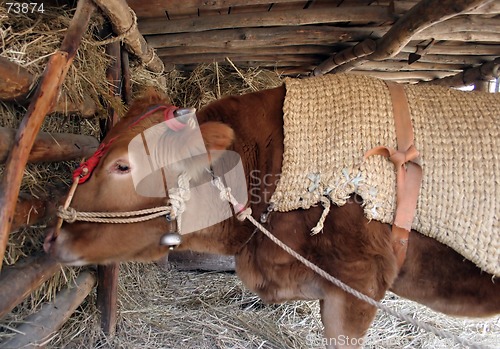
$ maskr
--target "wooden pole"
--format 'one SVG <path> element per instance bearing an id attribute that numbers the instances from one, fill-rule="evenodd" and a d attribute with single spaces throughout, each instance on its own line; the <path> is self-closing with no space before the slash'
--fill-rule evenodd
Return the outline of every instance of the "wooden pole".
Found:
<path id="1" fill-rule="evenodd" d="M 30 163 L 45 162 L 66 161 L 90 156 L 97 150 L 99 143 L 95 137 L 91 136 L 62 133 L 51 133 L 39 132 L 36 137 L 34 143 L 27 160 Z M 0 127 L 0 164 L 3 164 L 7 159 L 9 150 L 13 148 L 15 143 L 16 130 L 11 128 Z"/>
<path id="2" fill-rule="evenodd" d="M 355 67 L 369 60 L 382 60 L 393 56 L 400 52 L 410 41 L 416 34 L 429 27 L 461 13 L 492 1 L 493 0 L 421 0 L 418 4 L 413 7 L 395 23 L 387 33 L 380 39 L 376 41 L 376 49 L 372 54 L 351 60 L 338 65 L 331 61 L 330 64 L 326 61 L 321 64 L 321 72 L 325 73 L 333 70 L 334 73 L 349 71 Z"/>
<path id="3" fill-rule="evenodd" d="M 226 16 L 203 16 L 191 18 L 175 19 L 168 20 L 164 17 L 141 20 L 140 27 L 140 32 L 146 35 L 169 34 L 185 32 L 189 33 L 225 29 L 237 28 L 291 26 L 331 23 L 348 22 L 352 21 L 359 22 L 382 22 L 394 20 L 393 15 L 389 13 L 388 6 L 371 5 L 373 6 L 349 6 L 300 10 L 276 10 L 251 14 L 252 13 L 237 13 Z"/>
<path id="4" fill-rule="evenodd" d="M 5 267 L 0 276 L 0 318 L 4 315 L 9 312 L 17 305 L 23 301 L 29 294 L 35 290 L 42 284 L 56 273 L 60 269 L 60 265 L 48 255 L 44 254 L 36 257 L 31 257 L 25 261 L 16 263 L 17 265 Z"/>
<path id="5" fill-rule="evenodd" d="M 478 67 L 471 68 L 453 76 L 447 77 L 441 79 L 437 79 L 426 82 L 422 82 L 422 84 L 429 84 L 452 87 L 457 87 L 470 85 L 475 83 L 478 81 L 485 81 L 492 80 L 500 76 L 500 57 L 492 61 L 485 63 Z"/>
<path id="6" fill-rule="evenodd" d="M 0 257 L 4 256 L 12 222 L 17 198 L 25 166 L 34 141 L 46 114 L 53 108 L 62 83 L 75 56 L 77 49 L 86 30 L 95 7 L 90 0 L 79 0 L 74 17 L 71 21 L 60 49 L 50 57 L 44 72 L 43 77 L 17 133 L 15 144 L 7 160 L 5 171 L 0 186 L 0 191 L 3 195 L 0 199 Z M 0 269 L 4 259 L 0 258 Z"/>
<path id="7" fill-rule="evenodd" d="M 123 35 L 124 44 L 127 50 L 139 58 L 145 66 L 145 67 L 154 72 L 161 73 L 164 71 L 164 67 L 163 63 L 146 41 L 137 28 L 136 18 L 132 11 L 125 0 L 93 0 L 106 15 L 109 19 L 113 27 L 114 31 L 117 35 Z"/>
<path id="8" fill-rule="evenodd" d="M 38 312 L 27 317 L 20 326 L 16 329 L 17 334 L 8 340 L 0 344 L 1 348 L 38 348 L 45 347 L 45 344 L 49 341 L 52 334 L 59 330 L 91 291 L 96 283 L 96 277 L 90 272 L 82 272 L 71 286 L 58 293 L 51 303 L 44 304 Z"/>
<path id="9" fill-rule="evenodd" d="M 108 335 L 113 337 L 116 331 L 117 311 L 117 295 L 119 268 L 119 264 L 114 263 L 106 266 L 99 265 L 97 275 L 98 279 L 97 296 L 97 306 L 101 313 L 101 329 Z M 120 44 L 119 42 L 110 43 L 106 48 L 106 53 L 114 59 L 112 63 L 108 68 L 106 74 L 113 95 L 117 96 L 121 96 L 122 79 L 122 58 Z M 102 131 L 104 137 L 106 132 L 110 130 L 119 120 L 119 114 L 111 108 L 108 112 L 108 117 Z"/>
<path id="10" fill-rule="evenodd" d="M 376 42 L 370 39 L 367 39 L 363 41 L 336 54 L 332 56 L 328 59 L 324 61 L 318 66 L 313 70 L 313 75 L 317 76 L 322 75 L 330 71 L 332 66 L 338 66 L 358 58 L 364 57 L 371 54 L 375 51 L 376 47 Z"/>

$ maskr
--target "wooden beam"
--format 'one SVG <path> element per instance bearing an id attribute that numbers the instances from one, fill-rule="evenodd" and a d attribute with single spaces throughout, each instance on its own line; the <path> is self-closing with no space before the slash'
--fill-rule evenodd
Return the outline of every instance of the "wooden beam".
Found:
<path id="1" fill-rule="evenodd" d="M 411 40 L 416 34 L 433 25 L 448 19 L 460 13 L 477 7 L 491 1 L 492 0 L 422 0 L 396 22 L 386 34 L 380 39 L 376 41 L 376 50 L 369 56 L 351 60 L 341 65 L 336 66 L 332 60 L 329 64 L 322 64 L 321 74 L 334 69 L 336 73 L 348 71 L 360 64 L 369 60 L 382 60 L 393 56 L 400 52 Z"/>
<path id="2" fill-rule="evenodd" d="M 37 348 L 44 347 L 52 335 L 59 330 L 91 291 L 96 283 L 96 277 L 90 272 L 86 271 L 79 274 L 73 285 L 59 292 L 51 303 L 44 304 L 38 312 L 27 317 L 20 326 L 16 327 L 16 335 L 0 344 L 1 348 Z"/>
<path id="3" fill-rule="evenodd" d="M 17 305 L 23 301 L 29 294 L 35 290 L 42 284 L 56 273 L 60 269 L 60 265 L 55 260 L 44 254 L 36 257 L 31 257 L 26 260 L 17 263 L 13 266 L 9 266 L 5 268 L 0 275 L 0 305 L 0 318 L 12 310 Z"/>
<path id="4" fill-rule="evenodd" d="M 65 161 L 77 159 L 90 156 L 96 151 L 99 144 L 98 140 L 94 137 L 90 136 L 64 133 L 51 133 L 41 132 L 37 134 L 27 160 L 28 163 L 46 162 Z M 14 146 L 15 142 L 16 130 L 11 128 L 0 127 L 0 164 L 3 164 L 7 159 L 9 152 Z"/>
<path id="5" fill-rule="evenodd" d="M 343 50 L 333 55 L 329 59 L 325 60 L 313 70 L 313 75 L 316 76 L 322 75 L 328 72 L 335 66 L 339 66 L 348 62 L 355 60 L 359 58 L 365 57 L 373 53 L 376 48 L 376 44 L 373 40 L 369 39 L 365 39 L 365 40 L 353 46 Z"/>
<path id="6" fill-rule="evenodd" d="M 13 218 L 17 198 L 25 166 L 33 143 L 46 114 L 53 108 L 58 94 L 67 72 L 73 60 L 83 35 L 86 31 L 91 15 L 96 7 L 88 0 L 79 0 L 74 16 L 71 21 L 60 49 L 50 57 L 44 72 L 43 77 L 17 133 L 15 144 L 9 155 L 0 187 L 0 192 L 4 194 L 0 198 L 0 256 L 4 255 Z M 4 259 L 0 258 L 0 269 Z"/>
<path id="7" fill-rule="evenodd" d="M 491 1 L 493 2 L 486 3 L 473 9 L 464 11 L 464 14 L 469 15 L 495 15 L 500 14 L 500 2 L 496 1 Z M 408 11 L 418 3 L 418 1 L 394 1 L 394 9 L 396 14 L 403 14 Z"/>
<path id="8" fill-rule="evenodd" d="M 360 6 L 358 7 L 337 7 L 321 9 L 308 9 L 284 11 L 277 11 L 235 14 L 220 16 L 210 16 L 171 20 L 165 18 L 155 19 L 148 19 L 142 20 L 139 24 L 139 31 L 145 35 L 169 34 L 186 32 L 190 33 L 233 28 L 288 26 L 293 26 L 317 24 L 351 22 L 349 21 L 364 22 L 383 22 L 395 20 L 389 12 L 387 6 Z"/>
<path id="9" fill-rule="evenodd" d="M 3 57 L 0 57 L 0 100 L 7 101 L 11 101 L 15 100 L 19 103 L 23 103 L 28 97 L 29 92 L 36 83 L 36 78 L 22 66 Z M 58 98 L 58 102 L 50 112 L 56 112 L 65 114 L 70 113 L 78 113 L 85 117 L 93 116 L 96 112 L 97 108 L 93 100 L 86 96 L 84 96 L 82 101 L 78 103 L 72 102 L 64 93 Z"/>
<path id="10" fill-rule="evenodd" d="M 463 55 L 458 55 L 436 54 L 426 54 L 419 59 L 418 62 L 425 63 L 438 63 L 451 64 L 474 65 L 481 64 L 495 59 L 495 56 L 485 56 Z M 393 59 L 400 60 L 408 60 L 409 55 L 408 50 L 403 49 L 400 53 L 391 58 Z"/>
<path id="11" fill-rule="evenodd" d="M 410 42 L 413 36 L 425 29 L 435 24 L 446 20 L 463 12 L 477 7 L 491 1 L 492 0 L 422 0 L 395 23 L 383 38 L 377 41 L 377 48 L 375 52 L 369 56 L 369 60 L 382 60 L 395 55 Z"/>
<path id="12" fill-rule="evenodd" d="M 356 70 L 362 70 L 385 71 L 402 71 L 429 70 L 454 71 L 458 72 L 464 69 L 465 65 L 463 64 L 452 64 L 438 63 L 416 62 L 409 65 L 407 61 L 386 60 L 384 61 L 370 61 L 356 67 Z"/>
<path id="13" fill-rule="evenodd" d="M 161 73 L 165 70 L 163 64 L 154 51 L 146 42 L 144 38 L 138 30 L 135 16 L 125 0 L 93 0 L 108 17 L 116 34 L 124 36 L 123 41 L 125 46 L 128 51 L 138 57 L 140 61 L 144 64 L 147 69 L 157 73 Z"/>
<path id="14" fill-rule="evenodd" d="M 485 63 L 478 67 L 471 68 L 453 76 L 448 77 L 439 79 L 435 79 L 426 83 L 430 84 L 453 87 L 467 86 L 473 84 L 478 81 L 485 81 L 492 80 L 500 76 L 500 57 L 493 61 Z"/>
<path id="15" fill-rule="evenodd" d="M 167 256 L 160 260 L 158 264 L 165 269 L 169 269 L 173 268 L 177 270 L 190 271 L 198 270 L 223 272 L 224 271 L 235 271 L 235 261 L 234 256 L 229 256 L 189 251 L 172 251 Z"/>
<path id="16" fill-rule="evenodd" d="M 320 59 L 325 57 L 325 55 L 287 54 L 263 55 L 253 55 L 245 54 L 241 55 L 237 54 L 219 54 L 202 54 L 169 56 L 164 58 L 166 62 L 177 64 L 197 64 L 201 63 L 224 62 L 228 58 L 235 62 L 245 61 L 266 62 L 295 61 L 298 63 L 305 62 L 309 62 L 313 63 Z"/>
<path id="17" fill-rule="evenodd" d="M 97 107 L 94 101 L 88 96 L 84 95 L 81 101 L 77 102 L 73 102 L 67 95 L 63 93 L 58 99 L 56 104 L 49 113 L 59 113 L 67 115 L 75 113 L 79 115 L 84 118 L 89 118 L 93 116 L 97 113 Z"/>
<path id="18" fill-rule="evenodd" d="M 115 336 L 117 317 L 117 296 L 118 286 L 119 264 L 114 263 L 107 266 L 99 265 L 97 271 L 98 280 L 97 295 L 97 307 L 101 314 L 101 328 L 105 334 L 111 337 Z M 122 64 L 121 46 L 117 41 L 106 46 L 106 51 L 107 55 L 113 58 L 111 65 L 107 68 L 106 75 L 110 88 L 111 94 L 122 97 L 122 73 L 123 69 Z M 103 136 L 119 121 L 119 115 L 114 109 L 110 108 L 108 114 L 106 125 L 101 125 Z M 124 88 L 129 90 L 130 87 Z"/>
<path id="19" fill-rule="evenodd" d="M 476 16 L 466 16 L 460 15 L 459 18 L 452 18 L 436 24 L 421 31 L 412 36 L 412 40 L 426 40 L 430 39 L 441 40 L 449 40 L 469 42 L 470 41 L 489 41 L 494 42 L 498 41 L 498 33 L 500 29 L 499 21 L 495 18 L 483 18 Z M 372 39 L 377 39 L 383 37 L 391 28 L 388 24 L 381 26 L 372 26 L 348 27 L 347 29 L 354 32 L 359 31 L 365 32 L 370 29 Z"/>
<path id="20" fill-rule="evenodd" d="M 31 226 L 44 223 L 47 220 L 54 217 L 58 207 L 61 203 L 62 199 L 65 195 L 65 190 L 61 189 L 50 189 L 49 192 L 38 196 L 34 196 L 30 194 L 21 192 L 17 200 L 17 204 L 15 214 L 13 218 L 13 222 L 11 227 L 11 231 L 15 231 L 24 226 Z"/>
<path id="21" fill-rule="evenodd" d="M 244 28 L 220 30 L 216 31 L 200 32 L 195 35 L 188 33 L 157 35 L 147 37 L 148 42 L 153 48 L 172 47 L 179 46 L 183 47 L 198 46 L 210 46 L 216 48 L 230 48 L 234 49 L 262 47 L 262 46 L 273 47 L 308 45 L 330 45 L 341 42 L 361 41 L 371 32 L 351 32 L 345 28 L 334 28 L 327 26 L 307 26 L 299 27 Z"/>
<path id="22" fill-rule="evenodd" d="M 288 54 L 331 54 L 334 50 L 333 46 L 319 45 L 295 45 L 291 46 L 285 46 L 278 48 L 272 46 L 245 48 L 231 48 L 233 47 L 224 48 L 209 46 L 193 46 L 183 47 L 179 46 L 175 47 L 161 48 L 157 50 L 158 55 L 164 60 L 170 56 L 201 54 L 227 54 L 225 55 L 234 54 L 241 55 L 245 54 L 252 55 Z"/>
<path id="23" fill-rule="evenodd" d="M 296 3 L 297 0 L 245 0 L 186 0 L 173 2 L 172 0 L 151 0 L 146 2 L 143 0 L 127 0 L 128 4 L 136 12 L 139 17 L 158 17 L 158 13 L 166 13 L 164 12 L 174 13 L 183 12 L 187 10 L 205 12 L 205 11 L 227 9 L 231 7 L 265 5 L 269 8 L 270 3 L 276 4 L 285 3 Z M 156 8 L 155 12 L 151 14 L 151 8 Z M 303 0 L 303 7 L 308 1 Z"/>
<path id="24" fill-rule="evenodd" d="M 373 71 L 366 71 L 352 70 L 352 73 L 362 74 L 364 75 L 376 77 L 385 80 L 402 80 L 427 81 L 432 80 L 438 78 L 443 78 L 454 74 L 454 72 L 442 71 L 417 71 L 395 72 Z"/>
<path id="25" fill-rule="evenodd" d="M 18 64 L 12 62 L 6 58 L 0 56 L 0 100 L 5 101 L 20 100 L 25 99 L 31 88 L 35 80 L 31 74 L 24 68 Z"/>
<path id="26" fill-rule="evenodd" d="M 483 55 L 492 56 L 498 56 L 500 52 L 499 46 L 494 44 L 474 44 L 470 43 L 454 44 L 442 44 L 438 43 L 429 48 L 426 55 L 430 54 L 439 55 L 466 55 L 479 56 Z M 402 49 L 401 52 L 411 53 L 417 50 L 416 46 L 411 44 Z"/>

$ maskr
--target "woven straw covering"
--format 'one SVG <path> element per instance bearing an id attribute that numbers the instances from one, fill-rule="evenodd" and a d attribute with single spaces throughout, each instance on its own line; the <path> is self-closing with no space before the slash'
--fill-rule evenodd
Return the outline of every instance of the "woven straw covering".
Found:
<path id="1" fill-rule="evenodd" d="M 284 112 L 285 151 L 283 157 L 283 172 L 272 199 L 276 210 L 287 211 L 302 208 L 306 209 L 319 203 L 322 196 L 327 195 L 334 204 L 344 205 L 352 193 L 358 193 L 362 198 L 366 217 L 392 224 L 395 210 L 395 170 L 393 164 L 384 157 L 374 156 L 363 162 L 363 153 L 376 146 L 383 145 L 397 148 L 392 107 L 388 89 L 383 81 L 359 75 L 341 74 L 300 80 L 287 79 Z M 496 94 L 458 91 L 441 87 L 423 86 L 405 86 L 414 129 L 416 147 L 420 152 L 424 176 L 412 228 L 451 247 L 485 271 L 500 277 L 500 243 L 499 239 L 500 197 L 499 124 L 500 96 Z"/>

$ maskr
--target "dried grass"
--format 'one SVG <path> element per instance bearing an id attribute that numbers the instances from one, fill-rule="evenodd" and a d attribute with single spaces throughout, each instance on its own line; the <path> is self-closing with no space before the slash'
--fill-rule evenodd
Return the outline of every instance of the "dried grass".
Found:
<path id="1" fill-rule="evenodd" d="M 242 348 L 323 348 L 318 301 L 299 301 L 276 305 L 265 304 L 256 296 L 246 289 L 235 275 L 228 273 L 209 273 L 166 271 L 155 265 L 130 263 L 121 266 L 119 290 L 119 308 L 117 333 L 114 339 L 106 338 L 99 329 L 98 314 L 94 305 L 95 295 L 91 296 L 50 343 L 49 348 L 124 348 L 145 349 L 168 348 L 189 349 Z M 500 342 L 500 317 L 487 320 L 466 320 L 453 318 L 434 312 L 423 306 L 400 298 L 389 293 L 383 303 L 405 314 L 416 314 L 417 318 L 479 344 L 497 348 Z M 423 332 L 388 315 L 379 313 L 367 336 L 364 348 L 383 348 L 387 349 L 418 348 L 439 349 L 462 348 L 450 340 L 442 340 L 429 333 Z"/>
<path id="2" fill-rule="evenodd" d="M 117 334 L 114 339 L 107 338 L 100 330 L 95 291 L 90 295 L 60 331 L 53 335 L 47 348 L 148 348 L 322 348 L 321 325 L 318 302 L 293 302 L 277 305 L 267 305 L 245 288 L 235 275 L 227 273 L 207 273 L 167 271 L 153 264 L 147 265 L 130 263 L 122 265 L 120 273 Z M 282 81 L 276 73 L 255 68 L 241 71 L 229 61 L 226 65 L 199 65 L 188 77 L 175 70 L 165 74 L 153 74 L 136 65 L 131 68 L 134 91 L 138 92 L 147 86 L 155 86 L 170 95 L 176 105 L 200 108 L 204 105 L 225 95 L 246 93 L 279 85 Z M 64 10 L 48 12 L 44 20 L 22 16 L 11 17 L 0 6 L 0 55 L 14 60 L 39 77 L 49 55 L 58 48 L 71 14 Z M 109 103 L 115 106 L 115 100 L 109 96 L 104 71 L 109 61 L 105 56 L 103 49 L 89 44 L 93 39 L 87 36 L 63 87 L 71 99 L 77 100 L 84 94 L 91 95 L 103 111 Z M 481 344 L 500 347 L 500 317 L 479 321 L 453 319 L 431 311 L 424 307 L 389 294 L 383 302 L 404 313 L 417 315 L 419 319 Z M 441 340 L 387 315 L 379 314 L 367 336 L 365 348 L 460 348 L 448 340 Z M 49 301 L 59 289 L 75 278 L 80 269 L 66 268 L 36 291 L 0 322 L 0 341 L 13 335 L 16 326 L 28 315 L 38 310 L 43 302 Z M 23 190 L 38 194 L 51 185 L 67 185 L 74 162 L 29 165 L 24 173 Z M 4 263 L 11 264 L 41 250 L 44 226 L 34 229 L 23 229 L 11 235 Z M 97 119 L 81 119 L 77 116 L 52 115 L 44 121 L 43 130 L 50 132 L 66 132 L 98 136 L 99 131 Z M 17 127 L 25 111 L 22 106 L 2 103 L 0 107 L 0 126 Z"/>

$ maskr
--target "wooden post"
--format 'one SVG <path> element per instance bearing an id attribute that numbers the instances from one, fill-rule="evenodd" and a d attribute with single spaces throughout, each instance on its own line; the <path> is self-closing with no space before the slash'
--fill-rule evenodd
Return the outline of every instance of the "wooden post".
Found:
<path id="1" fill-rule="evenodd" d="M 27 317 L 20 326 L 16 329 L 17 334 L 8 340 L 0 344 L 1 348 L 39 348 L 44 347 L 50 336 L 56 332 L 68 319 L 91 291 L 96 283 L 95 275 L 87 271 L 79 274 L 73 285 L 58 293 L 51 303 L 44 304 L 38 312 Z"/>
<path id="2" fill-rule="evenodd" d="M 0 257 L 3 257 L 6 247 L 15 209 L 16 201 L 19 191 L 24 169 L 36 136 L 46 115 L 54 106 L 61 86 L 72 62 L 82 38 L 86 30 L 95 7 L 90 0 L 79 0 L 74 17 L 71 21 L 60 49 L 50 57 L 44 72 L 43 77 L 17 133 L 15 144 L 9 155 L 0 187 L 0 191 L 3 195 L 0 199 Z M 0 258 L 0 269 L 4 259 Z"/>
<path id="3" fill-rule="evenodd" d="M 119 265 L 115 263 L 110 265 L 103 266 L 99 265 L 98 269 L 97 306 L 101 313 L 101 329 L 108 335 L 113 337 L 116 331 L 117 311 L 117 289 L 118 283 Z M 114 59 L 111 65 L 108 67 L 106 75 L 111 87 L 111 92 L 116 96 L 121 96 L 121 90 L 122 60 L 120 44 L 118 41 L 107 45 L 106 49 L 106 53 Z M 118 113 L 111 108 L 108 112 L 108 117 L 102 131 L 103 135 L 113 127 L 119 119 Z"/>
<path id="4" fill-rule="evenodd" d="M 122 68 L 122 98 L 126 105 L 129 105 L 132 101 L 132 91 L 131 76 L 129 58 L 129 53 L 125 50 L 121 50 Z"/>
<path id="5" fill-rule="evenodd" d="M 34 143 L 27 160 L 28 163 L 45 162 L 66 161 L 90 156 L 97 150 L 99 143 L 97 139 L 91 136 L 62 133 L 50 133 L 40 132 L 36 137 Z M 4 163 L 8 156 L 9 150 L 13 148 L 15 141 L 16 130 L 11 128 L 0 127 L 0 164 Z"/>
<path id="6" fill-rule="evenodd" d="M 16 305 L 23 301 L 28 295 L 56 273 L 60 269 L 60 265 L 48 255 L 44 254 L 40 256 L 32 257 L 22 262 L 18 262 L 15 266 L 10 266 L 5 268 L 0 275 L 0 317 L 11 311 Z"/>

